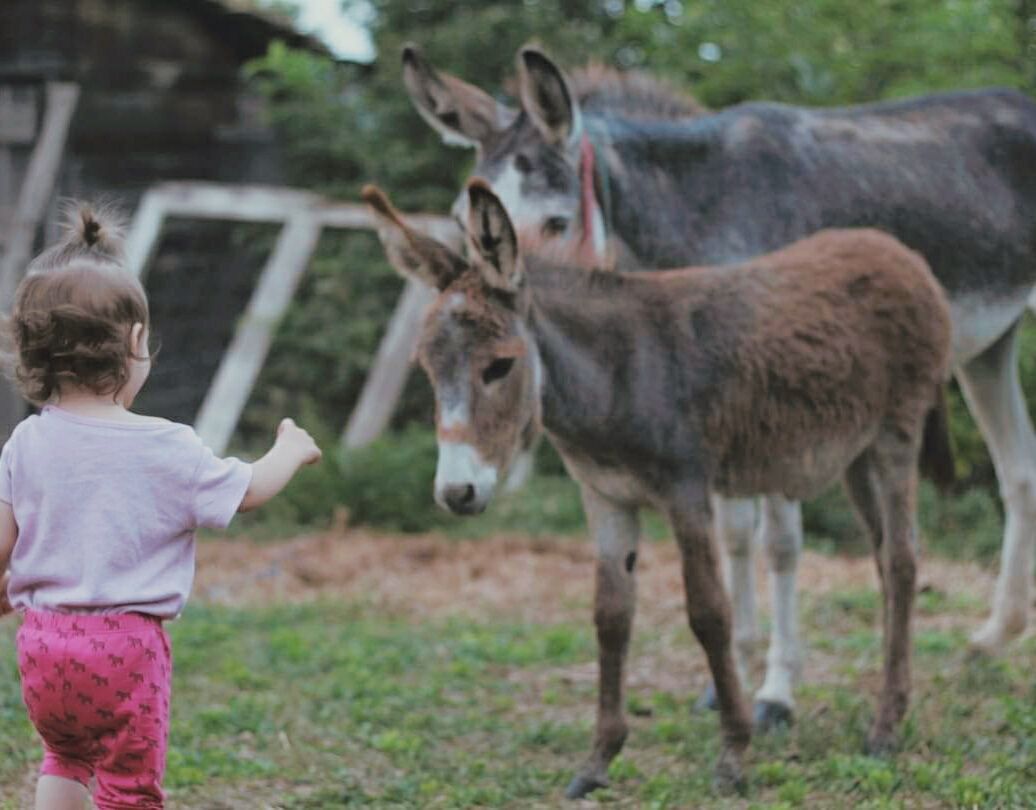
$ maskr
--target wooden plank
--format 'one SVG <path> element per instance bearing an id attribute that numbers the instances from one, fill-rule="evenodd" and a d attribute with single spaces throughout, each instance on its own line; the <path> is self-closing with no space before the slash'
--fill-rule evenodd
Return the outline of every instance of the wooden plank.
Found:
<path id="1" fill-rule="evenodd" d="M 145 193 L 134 215 L 125 246 L 125 260 L 127 270 L 142 280 L 146 277 L 145 271 L 156 247 L 166 213 L 165 199 L 160 190 L 152 189 Z"/>
<path id="2" fill-rule="evenodd" d="M 13 305 L 14 294 L 32 254 L 37 229 L 52 195 L 63 156 L 69 128 L 79 97 L 79 86 L 71 83 L 48 83 L 46 87 L 47 107 L 39 137 L 33 150 L 4 241 L 3 255 L 0 259 L 0 311 L 7 314 Z M 0 385 L 0 436 L 4 441 L 26 412 L 26 404 L 11 382 L 4 380 Z"/>
<path id="3" fill-rule="evenodd" d="M 322 202 L 313 212 L 319 217 L 324 226 L 331 228 L 358 230 L 376 230 L 377 224 L 366 205 Z M 407 221 L 431 235 L 459 249 L 460 230 L 451 218 L 437 215 L 415 214 L 407 216 Z"/>
<path id="4" fill-rule="evenodd" d="M 239 221 L 282 222 L 288 220 L 301 210 L 316 207 L 322 199 L 314 193 L 289 188 L 197 182 L 168 182 L 157 186 L 155 190 L 160 196 L 167 216 L 179 216 L 188 218 L 218 219 Z"/>
<path id="5" fill-rule="evenodd" d="M 343 448 L 352 449 L 364 446 L 375 440 L 388 426 L 406 382 L 425 311 L 434 297 L 432 289 L 417 281 L 409 280 L 398 302 L 377 352 L 372 367 L 358 401 L 351 414 L 341 441 Z"/>
<path id="6" fill-rule="evenodd" d="M 272 342 L 272 332 L 283 313 L 324 227 L 372 231 L 377 226 L 366 206 L 331 202 L 314 194 L 294 189 L 195 182 L 168 182 L 155 186 L 145 195 L 134 219 L 127 245 L 127 267 L 143 279 L 165 216 L 246 221 L 287 221 L 256 290 L 201 407 L 196 422 L 196 430 L 216 453 L 225 451 Z M 387 427 L 404 388 L 423 313 L 432 299 L 431 290 L 411 281 L 400 296 L 360 397 L 341 439 L 344 446 L 354 448 L 371 442 Z M 416 214 L 407 218 L 431 235 L 460 251 L 461 232 L 449 217 Z"/>
<path id="7" fill-rule="evenodd" d="M 54 189 L 66 142 L 70 123 L 78 101 L 79 86 L 72 83 L 48 83 L 46 88 L 47 108 L 39 139 L 34 147 L 5 244 L 4 260 L 0 266 L 0 306 L 6 313 L 12 304 L 14 293 L 32 253 L 37 229 Z"/>
<path id="8" fill-rule="evenodd" d="M 0 85 L 0 144 L 28 145 L 32 143 L 36 135 L 36 129 L 38 120 L 39 84 L 19 84 Z"/>
<path id="9" fill-rule="evenodd" d="M 399 299 L 357 402 L 351 414 L 341 440 L 342 448 L 353 449 L 372 443 L 388 426 L 403 392 L 410 369 L 410 359 L 415 351 L 424 313 L 434 297 L 433 290 L 420 283 L 410 279 Z M 451 218 L 427 215 L 407 216 L 407 220 L 460 253 L 462 237 L 460 229 Z M 375 228 L 372 219 L 368 227 Z"/>
<path id="10" fill-rule="evenodd" d="M 218 455 L 225 451 L 270 347 L 274 330 L 289 304 L 301 276 L 318 242 L 321 225 L 309 212 L 303 211 L 290 219 L 281 233 L 274 250 L 261 275 L 258 285 L 238 326 L 229 348 L 223 358 L 199 412 L 195 427 L 202 440 Z"/>
<path id="11" fill-rule="evenodd" d="M 4 240 L 13 211 L 17 195 L 15 184 L 15 162 L 10 148 L 0 143 L 0 256 L 2 256 L 2 249 Z"/>

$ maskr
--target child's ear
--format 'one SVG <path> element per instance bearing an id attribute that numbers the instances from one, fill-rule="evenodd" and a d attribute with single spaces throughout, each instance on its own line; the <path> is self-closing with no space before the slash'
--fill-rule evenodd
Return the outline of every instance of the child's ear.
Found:
<path id="1" fill-rule="evenodd" d="M 137 321 L 131 328 L 130 337 L 130 343 L 131 353 L 139 358 L 148 356 L 148 348 L 146 344 L 145 325 Z"/>

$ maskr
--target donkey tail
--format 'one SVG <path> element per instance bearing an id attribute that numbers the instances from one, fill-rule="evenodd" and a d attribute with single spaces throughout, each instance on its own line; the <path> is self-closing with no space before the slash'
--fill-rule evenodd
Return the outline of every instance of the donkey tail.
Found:
<path id="1" fill-rule="evenodd" d="M 934 405 L 926 417 L 920 454 L 920 469 L 921 475 L 933 482 L 940 491 L 947 491 L 956 481 L 953 450 L 950 437 L 948 412 L 945 385 L 939 384 L 936 389 Z"/>

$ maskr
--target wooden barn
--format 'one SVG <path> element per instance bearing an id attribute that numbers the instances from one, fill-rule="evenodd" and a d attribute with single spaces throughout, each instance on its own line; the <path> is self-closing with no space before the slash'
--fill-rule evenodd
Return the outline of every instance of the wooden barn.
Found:
<path id="1" fill-rule="evenodd" d="M 241 68 L 248 60 L 263 55 L 273 40 L 327 54 L 323 44 L 296 31 L 288 21 L 257 10 L 253 4 L 239 0 L 1 0 L 0 5 L 0 255 L 9 248 L 32 155 L 44 134 L 48 103 L 56 87 L 72 88 L 71 119 L 44 199 L 39 200 L 39 227 L 31 226 L 31 253 L 53 237 L 58 201 L 64 197 L 114 200 L 131 213 L 144 190 L 159 181 L 185 179 L 243 183 L 278 183 L 281 176 L 276 142 L 263 120 L 262 102 L 242 81 Z M 146 390 L 148 410 L 172 418 L 191 421 L 258 273 L 254 256 L 241 258 L 228 229 L 211 223 L 189 228 L 168 227 L 148 278 L 154 317 L 168 345 Z"/>

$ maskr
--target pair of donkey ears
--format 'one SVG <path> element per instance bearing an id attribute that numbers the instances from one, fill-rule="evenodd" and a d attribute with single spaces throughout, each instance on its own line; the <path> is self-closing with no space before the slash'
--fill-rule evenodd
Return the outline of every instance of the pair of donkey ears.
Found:
<path id="1" fill-rule="evenodd" d="M 440 133 L 447 144 L 477 148 L 492 135 L 509 127 L 518 116 L 518 111 L 497 101 L 480 89 L 458 78 L 438 71 L 430 64 L 416 45 L 407 44 L 402 53 L 404 82 L 412 102 L 423 118 Z M 540 50 L 528 45 L 518 52 L 518 85 L 521 107 L 545 140 L 552 144 L 565 146 L 581 136 L 581 117 L 578 104 L 562 71 Z"/>
<path id="2" fill-rule="evenodd" d="M 378 234 L 391 263 L 403 276 L 414 277 L 441 291 L 467 272 L 477 271 L 488 286 L 510 293 L 516 293 L 522 280 L 516 233 L 504 206 L 483 180 L 474 177 L 468 184 L 468 213 L 467 234 L 475 262 L 469 262 L 446 245 L 410 226 L 394 207 L 381 189 L 372 185 L 365 186 L 361 195 L 376 217 Z"/>

